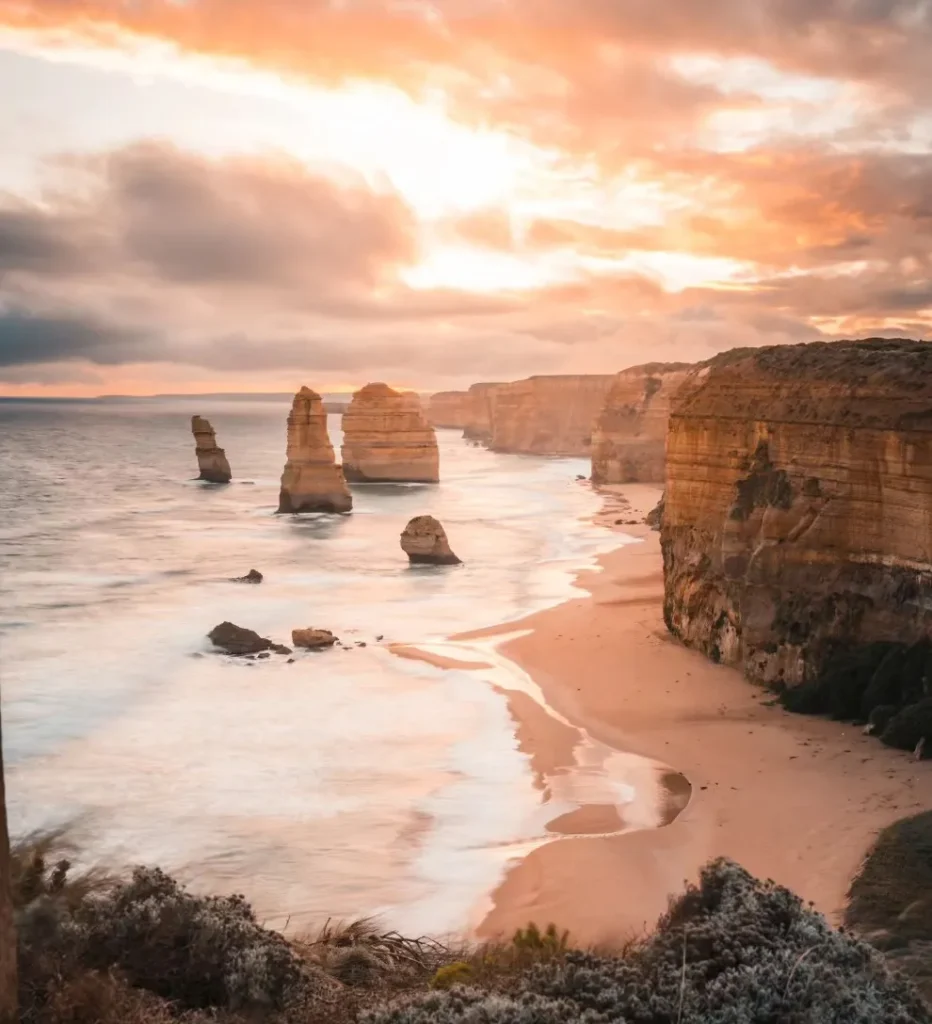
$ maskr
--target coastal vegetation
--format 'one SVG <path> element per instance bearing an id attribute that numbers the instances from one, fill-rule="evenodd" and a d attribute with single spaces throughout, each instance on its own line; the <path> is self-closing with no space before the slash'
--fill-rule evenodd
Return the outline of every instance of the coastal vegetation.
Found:
<path id="1" fill-rule="evenodd" d="M 316 934 L 290 939 L 263 926 L 243 896 L 198 896 L 157 868 L 136 868 L 128 878 L 74 870 L 68 858 L 67 836 L 57 832 L 14 843 L 8 864 L 17 933 L 18 1015 L 7 1017 L 25 1024 L 204 1024 L 213 1020 L 229 1024 L 352 1024 L 607 1024 L 618 1021 L 633 1024 L 919 1024 L 932 1021 L 932 1013 L 908 979 L 892 970 L 882 954 L 853 933 L 835 929 L 794 894 L 770 881 L 759 881 L 730 860 L 715 860 L 670 905 L 652 935 L 611 949 L 580 949 L 556 926 L 522 928 L 508 941 L 475 945 L 406 938 L 371 921 L 325 924 Z M 894 882 L 905 855 L 889 852 L 915 842 L 914 822 L 884 836 L 852 890 L 851 917 L 876 923 L 871 895 L 882 875 L 885 888 L 919 881 L 907 873 Z"/>

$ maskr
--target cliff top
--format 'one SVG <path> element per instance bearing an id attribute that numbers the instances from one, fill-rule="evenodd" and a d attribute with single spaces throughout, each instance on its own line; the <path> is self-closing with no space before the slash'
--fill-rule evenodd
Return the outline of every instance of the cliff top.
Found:
<path id="1" fill-rule="evenodd" d="M 353 396 L 353 401 L 387 398 L 398 398 L 410 392 L 400 392 L 395 390 L 388 385 L 382 382 L 372 382 L 367 384 L 355 392 Z"/>
<path id="2" fill-rule="evenodd" d="M 302 386 L 295 396 L 295 401 L 301 399 L 309 401 L 321 401 L 321 396 L 307 386 Z"/>
<path id="3" fill-rule="evenodd" d="M 627 374 L 643 374 L 647 375 L 669 373 L 692 369 L 698 364 L 686 362 L 650 362 L 625 368 L 615 375 L 620 376 Z"/>
<path id="4" fill-rule="evenodd" d="M 932 344 L 920 341 L 873 338 L 854 341 L 822 342 L 730 350 L 699 364 L 674 398 L 672 417 L 747 418 L 758 421 L 810 422 L 881 429 L 932 431 Z"/>

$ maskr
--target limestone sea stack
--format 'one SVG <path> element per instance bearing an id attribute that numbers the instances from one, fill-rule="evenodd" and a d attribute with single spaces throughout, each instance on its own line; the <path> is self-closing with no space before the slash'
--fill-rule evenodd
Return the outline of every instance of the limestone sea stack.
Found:
<path id="1" fill-rule="evenodd" d="M 432 516 L 424 515 L 410 520 L 401 535 L 401 546 L 412 564 L 423 564 L 446 565 L 460 564 L 461 560 L 452 552 L 443 525 Z"/>
<path id="2" fill-rule="evenodd" d="M 334 450 L 328 433 L 326 416 L 320 396 L 305 386 L 296 394 L 288 420 L 287 433 L 287 459 L 282 477 L 278 513 L 344 513 L 352 510 L 352 499 L 340 466 L 335 463 Z"/>
<path id="3" fill-rule="evenodd" d="M 594 426 L 591 453 L 592 469 L 591 478 L 594 483 L 607 484 L 638 482 L 650 483 L 663 482 L 665 475 L 665 445 L 671 399 L 693 368 L 689 363 L 651 363 L 629 368 L 616 375 Z"/>
<path id="4" fill-rule="evenodd" d="M 343 473 L 349 482 L 437 482 L 439 478 L 439 454 L 434 428 L 427 422 L 417 393 L 396 391 L 384 383 L 370 383 L 356 392 L 342 420 L 344 438 L 342 448 Z"/>
<path id="5" fill-rule="evenodd" d="M 491 396 L 491 429 L 487 444 L 493 451 L 560 456 L 580 456 L 589 454 L 594 422 L 604 406 L 606 396 L 614 380 L 614 375 L 554 375 L 532 377 L 527 379 L 497 386 Z"/>
<path id="6" fill-rule="evenodd" d="M 895 710 L 929 697 L 932 681 L 932 344 L 902 340 L 872 340 L 735 350 L 714 358 L 691 374 L 673 400 L 667 444 L 667 472 L 661 537 L 665 584 L 664 616 L 670 632 L 713 659 L 738 666 L 753 680 L 787 690 L 787 706 L 866 721 L 878 706 Z"/>
<path id="7" fill-rule="evenodd" d="M 465 391 L 446 391 L 433 394 L 427 402 L 427 418 L 431 425 L 436 428 L 457 429 L 462 430 L 466 428 L 469 422 L 470 394 Z"/>
<path id="8" fill-rule="evenodd" d="M 196 453 L 199 469 L 199 480 L 215 483 L 229 483 L 233 476 L 224 449 L 217 446 L 215 432 L 209 421 L 198 415 L 193 415 L 191 424 L 196 444 Z"/>

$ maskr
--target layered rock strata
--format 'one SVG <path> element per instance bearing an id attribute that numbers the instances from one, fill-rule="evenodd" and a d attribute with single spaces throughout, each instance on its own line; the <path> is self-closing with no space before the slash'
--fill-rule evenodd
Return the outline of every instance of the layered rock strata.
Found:
<path id="1" fill-rule="evenodd" d="M 418 395 L 410 392 L 400 393 L 382 383 L 371 383 L 356 392 L 342 420 L 344 438 L 342 448 L 343 472 L 347 480 L 361 482 L 435 482 L 439 480 L 439 454 L 435 432 L 425 417 Z"/>
<path id="2" fill-rule="evenodd" d="M 193 415 L 191 424 L 196 446 L 196 454 L 199 470 L 199 480 L 215 483 L 228 483 L 232 478 L 231 469 L 224 450 L 217 446 L 215 432 L 209 421 L 201 416 Z"/>
<path id="3" fill-rule="evenodd" d="M 343 513 L 352 510 L 352 499 L 340 466 L 335 463 L 334 451 L 327 428 L 327 417 L 319 395 L 307 387 L 302 387 L 296 395 L 288 418 L 286 462 L 282 476 L 278 513 Z"/>
<path id="4" fill-rule="evenodd" d="M 480 382 L 470 386 L 467 393 L 466 418 L 463 429 L 463 435 L 465 439 L 487 444 L 491 437 L 496 391 L 503 385 L 495 382 Z"/>
<path id="5" fill-rule="evenodd" d="M 625 369 L 615 377 L 594 426 L 591 453 L 593 483 L 605 484 L 637 482 L 663 482 L 665 474 L 665 445 L 671 400 L 693 367 L 686 363 L 651 363 Z"/>
<path id="6" fill-rule="evenodd" d="M 431 425 L 437 428 L 456 429 L 463 430 L 468 426 L 470 419 L 470 409 L 471 399 L 469 393 L 465 391 L 447 391 L 435 393 L 431 396 L 427 404 L 427 418 Z"/>
<path id="7" fill-rule="evenodd" d="M 752 680 L 784 689 L 787 707 L 873 723 L 889 742 L 908 748 L 932 729 L 932 345 L 908 340 L 873 340 L 738 350 L 716 357 L 690 375 L 673 401 L 667 443 L 667 474 L 661 538 L 665 581 L 665 620 L 671 632 L 712 659 L 740 666 Z M 907 729 L 905 719 L 922 724 Z"/>
<path id="8" fill-rule="evenodd" d="M 400 542 L 403 550 L 412 564 L 424 564 L 447 565 L 460 564 L 461 560 L 453 553 L 442 524 L 432 516 L 424 515 L 411 519 L 401 534 Z"/>
<path id="9" fill-rule="evenodd" d="M 564 456 L 589 455 L 594 422 L 604 405 L 607 393 L 614 380 L 613 375 L 554 375 L 533 377 L 495 387 L 490 404 L 491 426 L 487 444 L 493 451 Z"/>

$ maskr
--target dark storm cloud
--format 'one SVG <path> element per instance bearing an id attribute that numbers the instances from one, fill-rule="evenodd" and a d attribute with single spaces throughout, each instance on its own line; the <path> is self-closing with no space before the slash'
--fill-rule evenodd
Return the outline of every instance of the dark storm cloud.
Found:
<path id="1" fill-rule="evenodd" d="M 67 360 L 85 360 L 104 365 L 114 365 L 143 360 L 151 355 L 148 336 L 142 331 L 121 328 L 99 322 L 88 316 L 59 316 L 0 310 L 0 366 L 18 366 Z"/>

